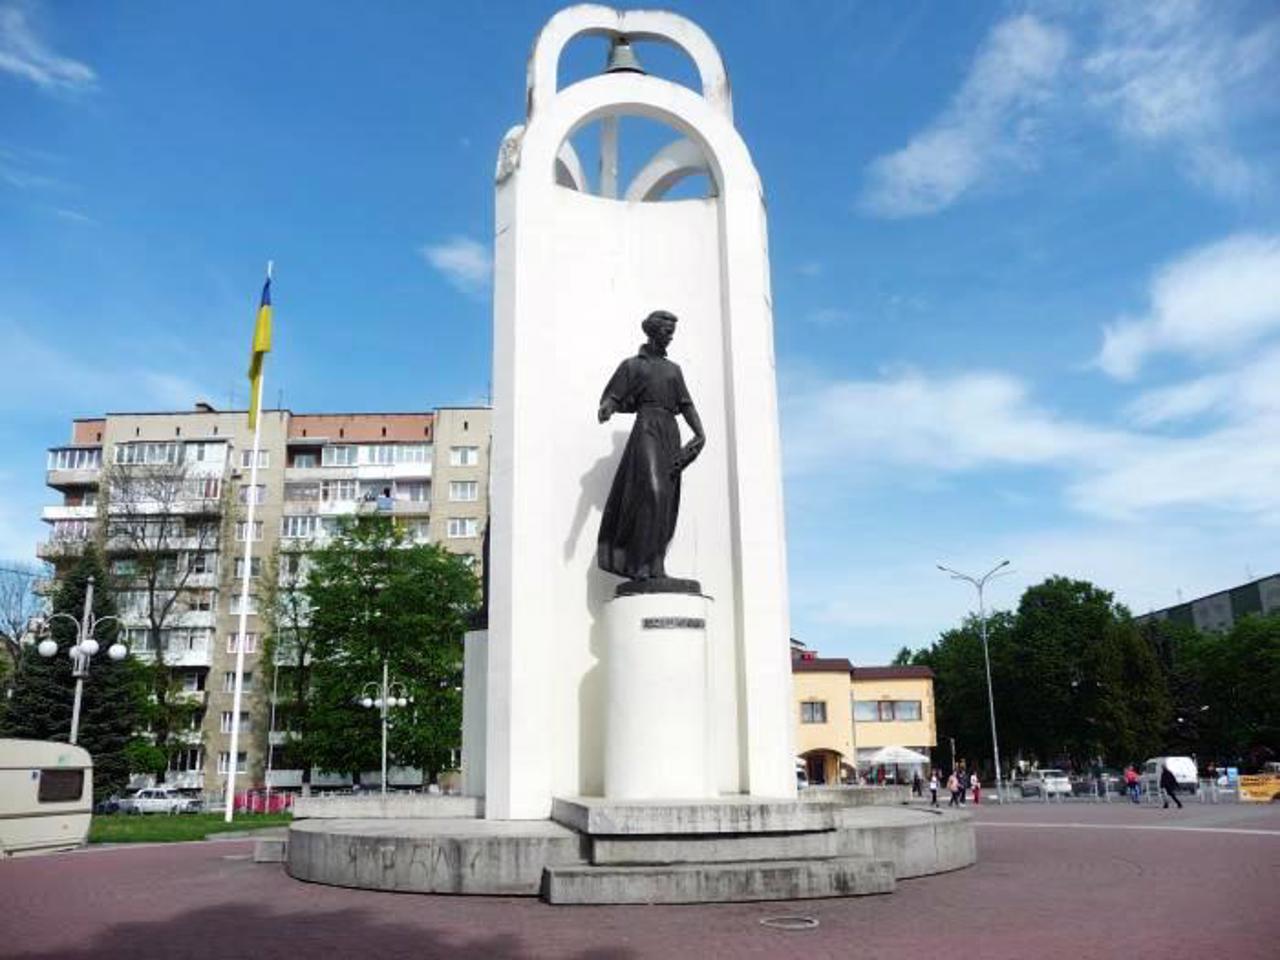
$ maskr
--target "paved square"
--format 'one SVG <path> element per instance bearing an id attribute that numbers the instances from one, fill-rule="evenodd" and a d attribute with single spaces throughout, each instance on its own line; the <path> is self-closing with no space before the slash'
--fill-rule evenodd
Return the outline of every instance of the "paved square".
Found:
<path id="1" fill-rule="evenodd" d="M 409 957 L 565 957 L 610 960 L 650 957 L 717 957 L 998 958 L 1223 956 L 1238 960 L 1280 956 L 1280 806 L 1188 804 L 1182 812 L 1122 804 L 1027 804 L 977 807 L 979 862 L 973 869 L 902 883 L 894 896 L 839 900 L 682 907 L 550 907 L 533 900 L 384 894 L 303 884 L 287 878 L 280 867 L 249 862 L 250 844 L 240 841 L 106 849 L 1 863 L 0 956 L 68 960 L 108 958 L 283 958 L 344 956 Z M 760 919 L 787 914 L 817 918 L 818 927 L 797 932 L 765 928 Z"/>

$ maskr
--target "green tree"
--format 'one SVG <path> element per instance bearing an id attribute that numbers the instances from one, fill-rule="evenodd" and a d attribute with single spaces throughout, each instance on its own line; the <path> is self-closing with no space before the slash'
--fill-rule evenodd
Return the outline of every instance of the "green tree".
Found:
<path id="1" fill-rule="evenodd" d="M 944 632 L 933 647 L 913 654 L 912 663 L 931 667 L 935 674 L 935 701 L 939 746 L 946 745 L 945 754 L 949 763 L 949 740 L 955 739 L 957 757 L 969 758 L 986 768 L 993 758 L 990 729 L 988 698 L 979 619 L 972 614 L 957 628 Z M 995 611 L 987 617 L 988 646 L 991 654 L 993 685 L 997 707 L 997 718 L 1003 759 L 1006 764 L 1017 746 L 1016 737 L 1010 742 L 1010 725 L 1003 711 L 1010 693 L 1006 673 L 996 665 L 1006 661 L 1015 619 L 1009 611 Z"/>
<path id="2" fill-rule="evenodd" d="M 306 743 L 295 735 L 307 726 L 310 705 L 312 650 L 306 582 L 309 558 L 301 551 L 276 548 L 266 565 L 267 569 L 263 579 L 262 618 L 265 628 L 264 659 L 277 673 L 272 685 L 276 693 L 275 729 L 292 734 L 279 751 L 281 762 L 272 764 L 274 768 L 302 770 L 303 793 L 309 792 L 313 763 L 307 752 Z M 265 750 L 274 750 L 268 742 Z"/>
<path id="3" fill-rule="evenodd" d="M 1228 634 L 1201 634 L 1181 647 L 1181 664 L 1194 697 L 1177 704 L 1176 727 L 1181 729 L 1202 758 L 1254 769 L 1280 755 L 1280 667 L 1280 615 L 1263 616 L 1255 615 L 1239 619 Z"/>
<path id="4" fill-rule="evenodd" d="M 404 684 L 413 703 L 392 713 L 389 751 L 392 763 L 420 768 L 430 781 L 446 766 L 460 742 L 462 639 L 469 615 L 478 601 L 478 582 L 462 559 L 435 545 L 409 545 L 389 517 L 362 516 L 349 523 L 329 545 L 311 554 L 306 588 L 312 655 L 309 702 L 301 732 L 304 755 L 322 769 L 355 774 L 380 766 L 380 733 L 378 711 L 361 707 L 357 701 L 367 681 L 380 681 L 385 661 L 394 680 Z"/>
<path id="5" fill-rule="evenodd" d="M 121 789 L 127 784 L 138 730 L 144 713 L 148 674 L 133 658 L 113 662 L 104 652 L 117 638 L 116 620 L 107 620 L 95 633 L 102 652 L 92 659 L 90 676 L 84 681 L 78 743 L 93 756 L 95 795 L 101 797 Z M 46 740 L 69 740 L 75 681 L 69 651 L 78 638 L 75 625 L 59 616 L 49 621 L 49 635 L 58 644 L 58 652 L 51 658 L 40 657 L 34 643 L 23 647 L 21 668 L 4 716 L 4 731 L 7 736 Z M 53 598 L 52 611 L 82 618 L 89 576 L 95 579 L 93 615 L 101 620 L 116 614 L 99 555 L 91 547 L 60 581 Z"/>

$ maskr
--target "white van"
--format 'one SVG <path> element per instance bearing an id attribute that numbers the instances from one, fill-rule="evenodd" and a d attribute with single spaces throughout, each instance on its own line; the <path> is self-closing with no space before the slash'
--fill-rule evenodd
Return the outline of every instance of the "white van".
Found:
<path id="1" fill-rule="evenodd" d="M 1196 764 L 1192 758 L 1184 756 L 1167 756 L 1148 759 L 1143 766 L 1141 773 L 1141 784 L 1144 794 L 1158 796 L 1161 790 L 1160 781 L 1163 769 L 1167 766 L 1175 777 L 1180 792 L 1186 794 L 1195 794 L 1198 786 L 1198 776 Z"/>
<path id="2" fill-rule="evenodd" d="M 60 742 L 0 738 L 0 858 L 18 855 L 74 848 L 86 842 L 92 811 L 92 761 L 86 749 Z"/>

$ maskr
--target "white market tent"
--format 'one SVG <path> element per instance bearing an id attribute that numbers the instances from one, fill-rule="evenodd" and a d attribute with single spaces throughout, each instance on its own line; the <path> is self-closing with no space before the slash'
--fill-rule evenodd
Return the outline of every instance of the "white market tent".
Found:
<path id="1" fill-rule="evenodd" d="M 930 762 L 928 757 L 924 755 L 901 746 L 887 746 L 873 753 L 865 762 L 874 765 L 922 765 Z"/>

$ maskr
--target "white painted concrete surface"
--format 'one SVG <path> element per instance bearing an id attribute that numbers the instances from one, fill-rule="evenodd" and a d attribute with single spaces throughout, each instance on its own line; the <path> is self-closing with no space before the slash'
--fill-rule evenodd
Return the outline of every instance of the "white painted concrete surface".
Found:
<path id="1" fill-rule="evenodd" d="M 707 624 L 713 612 L 713 602 L 700 595 L 650 594 L 614 598 L 605 605 L 606 724 L 604 796 L 611 800 L 711 798 L 717 794 L 710 751 Z M 666 626 L 669 621 L 690 625 L 676 627 Z"/>
<path id="2" fill-rule="evenodd" d="M 530 66 L 529 116 L 505 137 L 498 158 L 495 219 L 494 410 L 491 485 L 490 613 L 484 733 L 486 816 L 499 820 L 548 817 L 553 795 L 597 795 L 605 790 L 605 606 L 617 581 L 594 565 L 601 510 L 630 425 L 624 417 L 601 427 L 594 418 L 601 390 L 612 371 L 643 341 L 638 324 L 652 309 L 669 309 L 682 318 L 670 355 L 681 366 L 707 430 L 707 448 L 683 480 L 681 518 L 666 564 L 671 575 L 696 578 L 716 603 L 707 638 L 713 785 L 720 793 L 794 797 L 785 541 L 765 215 L 761 184 L 735 127 L 721 58 L 699 27 L 673 14 L 651 11 L 621 13 L 595 6 L 570 8 L 554 16 L 538 39 Z M 638 115 L 666 124 L 704 157 L 716 194 L 706 199 L 659 201 L 657 187 L 641 190 L 655 202 L 631 202 L 580 193 L 581 170 L 565 147 L 573 133 L 587 123 L 619 115 Z M 692 56 L 703 83 L 702 94 L 658 77 L 627 73 L 596 76 L 557 91 L 556 68 L 563 46 L 579 35 L 618 32 L 674 44 Z M 692 169 L 691 148 L 681 148 L 680 163 Z"/>

